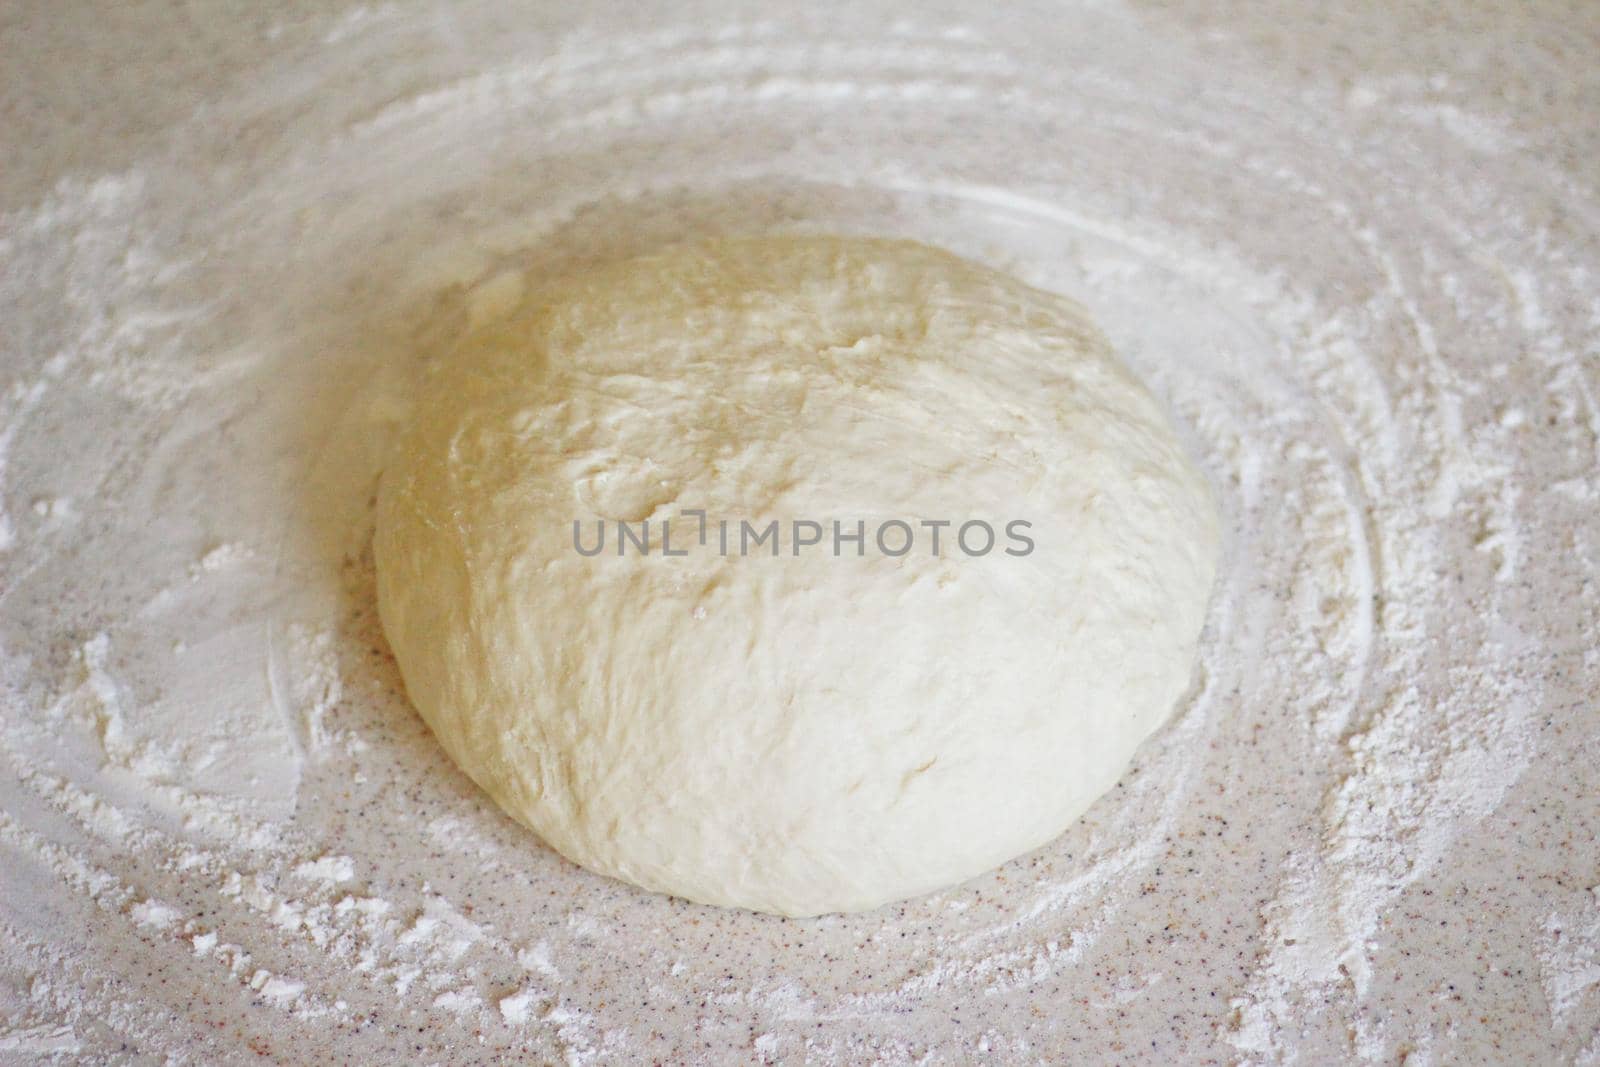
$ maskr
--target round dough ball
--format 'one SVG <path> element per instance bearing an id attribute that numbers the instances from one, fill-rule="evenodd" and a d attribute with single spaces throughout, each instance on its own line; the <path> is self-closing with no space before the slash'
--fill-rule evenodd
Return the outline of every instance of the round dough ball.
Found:
<path id="1" fill-rule="evenodd" d="M 1219 546 L 1214 502 L 1159 410 L 1076 304 L 916 242 L 833 237 L 768 237 L 694 245 L 596 270 L 533 296 L 508 321 L 471 337 L 429 383 L 402 452 L 383 480 L 375 541 L 380 612 L 411 698 L 455 761 L 508 812 L 584 867 L 690 900 L 797 916 L 865 909 L 960 882 L 1053 839 L 1115 781 L 1187 687 Z M 779 520 L 778 555 L 763 541 L 741 552 L 742 521 L 758 534 Z M 619 521 L 650 534 L 649 554 L 616 537 Z M 729 553 L 720 551 L 720 520 L 731 523 Z"/>

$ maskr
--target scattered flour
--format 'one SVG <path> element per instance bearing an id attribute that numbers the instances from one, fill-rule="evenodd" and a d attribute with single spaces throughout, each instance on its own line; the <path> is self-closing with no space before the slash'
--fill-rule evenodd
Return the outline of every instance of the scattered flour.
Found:
<path id="1" fill-rule="evenodd" d="M 1600 379 L 1600 229 L 1579 190 L 1470 79 L 1356 70 L 1293 81 L 1236 47 L 1261 15 L 1195 39 L 1112 3 L 1056 14 L 1050 27 L 955 24 L 841 8 L 814 17 L 621 28 L 507 29 L 484 4 L 451 9 L 351 8 L 316 25 L 305 56 L 253 87 L 228 89 L 172 145 L 112 175 L 68 175 L 0 226 L 0 974 L 0 1060 L 113 1059 L 123 1047 L 175 1062 L 329 1061 L 1033 1062 L 1072 1056 L 1177 1060 L 1455 1062 L 1507 1047 L 1529 1059 L 1600 1063 L 1600 858 L 1591 839 L 1600 762 Z M 1119 788 L 1061 840 L 968 886 L 868 916 L 791 923 L 653 898 L 574 870 L 498 813 L 451 766 L 408 709 L 372 611 L 367 509 L 388 435 L 406 418 L 411 370 L 470 325 L 494 323 L 548 272 L 697 233 L 773 227 L 891 231 L 943 244 L 1083 298 L 1182 423 L 1226 510 L 1233 534 L 1193 697 Z M 375 70 L 415 72 L 398 91 Z"/>

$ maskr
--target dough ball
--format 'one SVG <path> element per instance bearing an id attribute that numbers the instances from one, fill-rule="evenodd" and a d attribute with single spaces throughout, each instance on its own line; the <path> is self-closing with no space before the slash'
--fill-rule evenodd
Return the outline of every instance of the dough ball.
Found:
<path id="1" fill-rule="evenodd" d="M 916 242 L 830 237 L 768 237 L 694 245 L 596 270 L 534 295 L 505 322 L 472 336 L 429 382 L 401 454 L 383 479 L 375 542 L 381 615 L 411 698 L 451 756 L 505 809 L 568 858 L 592 870 L 690 900 L 797 916 L 865 909 L 963 881 L 1053 839 L 1121 776 L 1139 744 L 1168 716 L 1188 685 L 1219 545 L 1214 503 L 1160 411 L 1076 304 Z M 760 536 L 775 519 L 777 536 L 742 547 L 743 523 Z"/>

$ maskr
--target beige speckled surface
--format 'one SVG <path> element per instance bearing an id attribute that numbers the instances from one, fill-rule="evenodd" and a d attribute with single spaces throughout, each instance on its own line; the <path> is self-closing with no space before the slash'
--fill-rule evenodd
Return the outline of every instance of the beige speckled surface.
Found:
<path id="1" fill-rule="evenodd" d="M 1408 4 L 1350 13 L 1282 2 L 1224 11 L 1200 4 L 967 7 L 691 3 L 653 10 L 473 4 L 17 5 L 0 14 L 0 1060 L 7 1062 L 1215 1062 L 1600 1063 L 1600 124 L 1600 11 L 1590 4 Z M 369 499 L 418 366 L 545 275 L 688 236 L 775 228 L 901 234 L 943 245 L 1081 298 L 1168 407 L 1218 488 L 1231 534 L 1194 697 L 1115 790 L 1057 842 L 959 889 L 860 916 L 789 922 L 644 895 L 570 867 L 493 809 L 447 761 L 406 704 L 373 613 Z"/>

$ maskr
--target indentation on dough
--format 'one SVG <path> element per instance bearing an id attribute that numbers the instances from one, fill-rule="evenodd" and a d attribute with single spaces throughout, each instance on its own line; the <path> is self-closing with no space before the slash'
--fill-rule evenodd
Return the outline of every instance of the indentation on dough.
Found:
<path id="1" fill-rule="evenodd" d="M 931 769 L 938 762 L 938 757 L 933 757 L 920 765 L 909 770 L 901 777 L 900 788 L 904 792 L 914 780 Z"/>
<path id="2" fill-rule="evenodd" d="M 600 517 L 626 522 L 637 522 L 649 518 L 659 508 L 677 497 L 677 486 L 660 467 L 649 461 L 622 457 L 605 468 L 578 479 L 573 486 L 580 503 Z"/>

